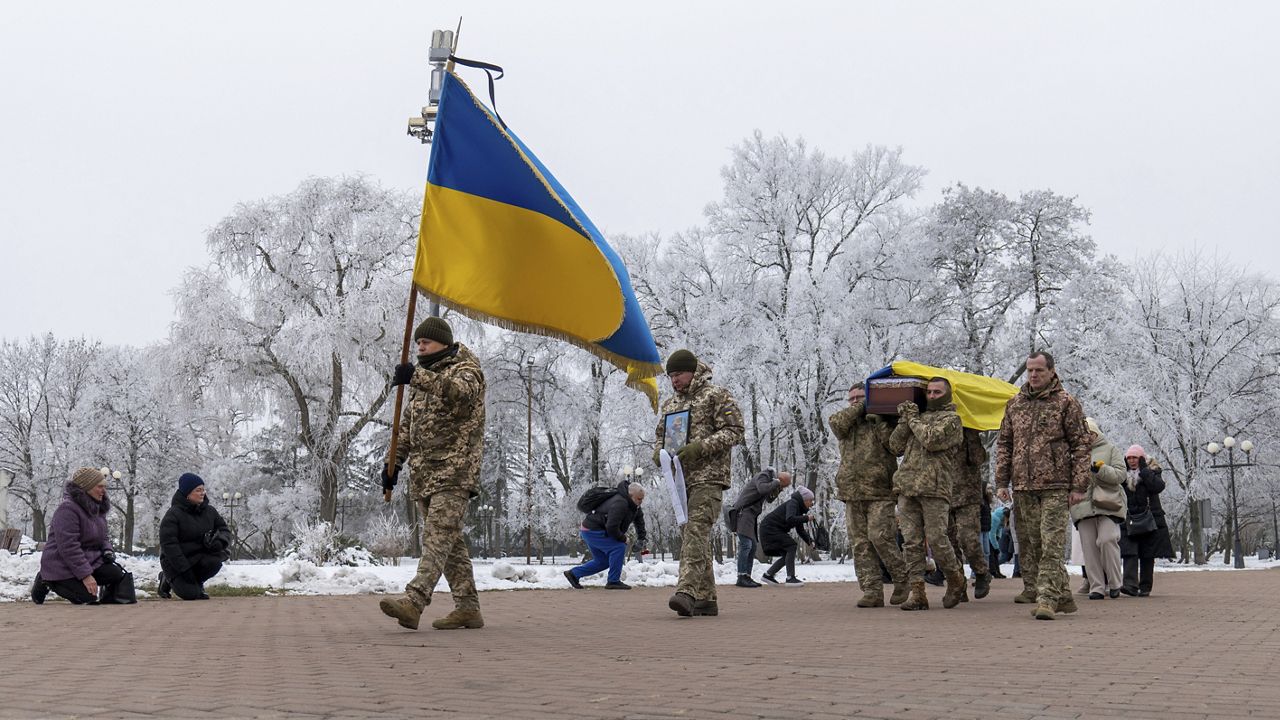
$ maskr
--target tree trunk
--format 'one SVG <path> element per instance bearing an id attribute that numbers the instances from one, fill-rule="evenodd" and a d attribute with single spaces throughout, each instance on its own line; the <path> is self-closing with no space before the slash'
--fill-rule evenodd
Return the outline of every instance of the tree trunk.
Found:
<path id="1" fill-rule="evenodd" d="M 1204 551 L 1203 530 L 1203 520 L 1200 516 L 1200 503 L 1192 499 L 1190 506 L 1190 510 L 1189 514 L 1191 526 L 1191 532 L 1192 554 L 1195 565 L 1202 565 L 1207 562 Z"/>
<path id="2" fill-rule="evenodd" d="M 124 517 L 123 550 L 126 554 L 132 554 L 133 550 L 133 541 L 135 529 L 135 502 L 134 493 L 130 492 L 126 494 L 126 504 Z"/>
<path id="3" fill-rule="evenodd" d="M 47 529 L 44 510 L 32 507 L 32 535 L 33 539 L 39 542 L 47 541 Z"/>
<path id="4" fill-rule="evenodd" d="M 320 519 L 331 524 L 335 522 L 337 515 L 338 475 L 338 462 L 331 459 L 322 460 L 319 470 L 320 490 Z M 335 453 L 339 457 L 346 454 L 339 455 Z"/>

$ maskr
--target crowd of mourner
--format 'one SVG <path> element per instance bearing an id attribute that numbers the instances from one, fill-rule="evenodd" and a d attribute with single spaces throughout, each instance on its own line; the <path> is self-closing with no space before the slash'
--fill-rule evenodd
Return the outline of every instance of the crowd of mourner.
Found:
<path id="1" fill-rule="evenodd" d="M 864 382 L 852 384 L 847 405 L 828 419 L 842 453 L 836 481 L 861 596 L 855 606 L 871 609 L 889 604 L 904 610 L 929 610 L 928 584 L 943 585 L 942 608 L 984 598 L 1007 563 L 1023 585 L 1014 602 L 1031 605 L 1031 616 L 1044 621 L 1078 609 L 1065 571 L 1071 525 L 1077 530 L 1085 578 L 1079 594 L 1093 601 L 1151 594 L 1155 559 L 1173 555 L 1159 493 L 1165 488 L 1159 465 L 1136 443 L 1121 452 L 1061 385 L 1051 354 L 1036 351 L 1026 359 L 1026 381 L 1007 403 L 995 442 L 994 487 L 983 479 L 990 458 L 979 431 L 964 427 L 946 377 L 929 379 L 924 402 L 904 401 L 892 412 L 869 412 Z M 827 541 L 813 514 L 815 495 L 785 471 L 763 470 L 750 479 L 728 506 L 722 497 L 731 484 L 731 450 L 745 439 L 742 414 L 730 391 L 712 383 L 711 369 L 687 349 L 670 355 L 665 366 L 673 392 L 659 414 L 685 413 L 687 433 L 676 448 L 666 441 L 667 425 L 658 422 L 653 462 L 684 475 L 686 521 L 681 528 L 679 577 L 667 606 L 680 616 L 716 616 L 719 612 L 713 561 L 712 527 L 720 516 L 737 541 L 737 587 L 803 586 L 795 570 L 800 544 L 823 545 Z M 401 443 L 380 476 L 384 490 L 393 491 L 407 462 L 407 492 L 418 505 L 423 522 L 421 559 L 404 595 L 380 600 L 381 612 L 414 630 L 442 574 L 448 582 L 456 608 L 431 624 L 441 630 L 484 626 L 463 526 L 468 504 L 478 493 L 485 418 L 485 378 L 479 361 L 442 318 L 431 317 L 416 329 L 417 362 L 396 366 L 392 382 L 410 388 Z M 42 604 L 50 591 L 75 604 L 131 603 L 136 598 L 131 576 L 115 559 L 108 531 L 107 475 L 90 467 L 74 471 L 52 520 L 30 597 Z M 201 477 L 183 473 L 159 528 L 161 569 L 156 585 L 161 598 L 209 599 L 204 586 L 226 562 L 232 538 L 226 523 L 210 503 Z M 577 501 L 584 514 L 579 532 L 591 557 L 564 575 L 574 589 L 588 576 L 607 571 L 606 589 L 630 589 L 621 577 L 633 527 L 638 548 L 646 547 L 642 485 L 624 482 L 613 488 L 594 488 Z M 752 571 L 757 556 L 773 560 L 757 582 Z"/>

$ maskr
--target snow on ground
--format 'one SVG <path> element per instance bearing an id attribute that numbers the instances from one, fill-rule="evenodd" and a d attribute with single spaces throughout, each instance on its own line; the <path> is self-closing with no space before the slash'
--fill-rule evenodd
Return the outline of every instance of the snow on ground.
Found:
<path id="1" fill-rule="evenodd" d="M 229 563 L 209 586 L 260 587 L 286 594 L 328 595 L 398 593 L 416 572 L 415 558 L 402 558 L 398 565 L 334 566 L 317 566 L 307 561 L 289 558 L 272 561 L 237 561 Z M 472 559 L 478 590 L 569 589 L 563 572 L 578 563 L 579 558 L 567 558 L 565 562 L 525 565 L 523 558 L 498 559 Z M 0 550 L 0 602 L 28 600 L 31 581 L 39 567 L 39 553 L 15 555 Z M 643 563 L 632 561 L 625 565 L 623 578 L 628 584 L 644 587 L 675 586 L 678 572 L 678 562 L 661 560 Z M 797 566 L 797 575 L 807 582 L 851 582 L 855 579 L 852 563 L 820 562 Z M 148 595 L 141 587 L 154 585 L 160 567 L 157 557 L 121 557 L 120 562 L 134 574 L 141 598 Z M 1157 564 L 1157 570 L 1163 572 L 1232 570 L 1232 566 L 1222 564 L 1220 556 L 1213 556 L 1205 566 L 1184 565 L 1163 561 Z M 736 567 L 732 561 L 715 565 L 717 584 L 733 584 L 736 580 Z M 1246 570 L 1280 568 L 1278 560 L 1261 561 L 1248 556 Z M 588 587 L 604 585 L 605 574 L 601 573 L 582 582 Z M 1013 565 L 1006 564 L 1001 567 L 1005 575 L 1011 575 Z M 1072 575 L 1080 575 L 1080 567 L 1068 565 Z M 442 578 L 436 590 L 447 590 L 447 585 Z M 757 562 L 755 576 L 759 577 L 762 567 Z"/>

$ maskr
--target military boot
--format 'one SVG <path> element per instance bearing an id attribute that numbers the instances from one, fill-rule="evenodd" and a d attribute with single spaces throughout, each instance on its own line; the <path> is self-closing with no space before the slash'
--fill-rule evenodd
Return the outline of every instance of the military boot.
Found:
<path id="1" fill-rule="evenodd" d="M 1056 612 L 1067 614 L 1078 612 L 1078 607 L 1073 597 L 1068 595 L 1058 601 L 1055 608 Z"/>
<path id="2" fill-rule="evenodd" d="M 716 601 L 712 600 L 695 600 L 693 604 L 692 611 L 692 616 L 718 616 L 718 605 Z"/>
<path id="3" fill-rule="evenodd" d="M 669 600 L 669 608 L 675 611 L 680 617 L 688 617 L 693 615 L 694 600 L 692 596 L 682 592 L 677 592 L 672 595 Z"/>
<path id="4" fill-rule="evenodd" d="M 989 593 L 992 576 L 989 572 L 975 575 L 974 581 L 974 599 L 983 599 Z"/>
<path id="5" fill-rule="evenodd" d="M 458 609 L 454 610 L 446 616 L 432 622 L 432 628 L 445 630 L 454 629 L 475 629 L 482 628 L 484 624 L 479 609 Z"/>
<path id="6" fill-rule="evenodd" d="M 893 592 L 888 603 L 895 606 L 900 605 L 908 599 L 910 591 L 909 585 L 904 581 L 900 582 L 895 582 Z"/>
<path id="7" fill-rule="evenodd" d="M 884 600 L 883 589 L 878 590 L 867 590 L 864 594 L 862 598 L 857 601 L 856 606 L 860 608 L 884 607 Z"/>
<path id="8" fill-rule="evenodd" d="M 946 575 L 946 591 L 943 598 L 943 607 L 947 609 L 953 608 L 962 602 L 963 595 L 967 594 L 967 585 L 964 573 L 956 571 Z"/>
<path id="9" fill-rule="evenodd" d="M 402 627 L 414 630 L 418 629 L 420 618 L 422 611 L 407 598 L 399 598 L 394 600 L 390 599 L 382 599 L 379 604 L 380 608 L 384 614 L 397 620 Z"/>
<path id="10" fill-rule="evenodd" d="M 1040 602 L 1032 612 L 1033 618 L 1040 620 L 1054 620 L 1055 604 L 1048 602 Z"/>
<path id="11" fill-rule="evenodd" d="M 908 599 L 899 606 L 901 610 L 907 611 L 924 610 L 929 610 L 928 598 L 925 589 L 925 582 L 913 582 L 910 587 L 910 593 Z"/>
<path id="12" fill-rule="evenodd" d="M 1034 590 L 1030 590 L 1024 589 L 1019 595 L 1015 596 L 1014 601 L 1015 603 L 1024 604 L 1033 604 L 1037 602 L 1037 592 Z"/>

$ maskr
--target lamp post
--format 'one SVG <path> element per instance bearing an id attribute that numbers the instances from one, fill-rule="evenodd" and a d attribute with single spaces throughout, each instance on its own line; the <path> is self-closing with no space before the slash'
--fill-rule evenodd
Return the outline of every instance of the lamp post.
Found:
<path id="1" fill-rule="evenodd" d="M 234 559 L 236 545 L 238 540 L 238 534 L 234 516 L 235 509 L 244 505 L 244 501 L 242 493 L 238 492 L 223 492 L 222 497 L 224 502 L 224 506 L 228 509 L 229 517 L 228 521 L 232 534 L 232 541 L 231 554 Z"/>
<path id="2" fill-rule="evenodd" d="M 525 505 L 526 525 L 526 564 L 531 565 L 533 494 L 532 441 L 532 382 L 534 363 L 533 357 L 528 357 L 525 364 L 526 373 L 525 373 L 527 405 L 527 458 L 525 483 L 526 487 L 526 501 Z"/>
<path id="3" fill-rule="evenodd" d="M 642 467 L 628 465 L 624 465 L 622 469 L 622 476 L 629 482 L 641 482 L 644 471 Z"/>
<path id="4" fill-rule="evenodd" d="M 477 508 L 477 513 L 480 519 L 482 530 L 482 552 L 484 557 L 489 557 L 491 544 L 490 540 L 491 530 L 491 523 L 494 511 L 493 505 L 483 504 Z"/>
<path id="5" fill-rule="evenodd" d="M 1251 453 L 1255 447 L 1250 439 L 1239 443 L 1240 449 L 1244 452 L 1245 461 L 1237 463 L 1234 458 L 1234 453 L 1237 442 L 1233 436 L 1226 436 L 1220 445 L 1215 442 L 1209 443 L 1206 449 L 1215 459 L 1224 447 L 1228 453 L 1227 462 L 1210 464 L 1211 468 L 1226 468 L 1229 472 L 1229 480 L 1232 508 L 1233 564 L 1236 569 L 1241 569 L 1245 567 L 1243 558 L 1239 527 L 1237 494 L 1235 476 L 1236 468 L 1252 467 Z"/>
<path id="6" fill-rule="evenodd" d="M 348 491 L 339 494 L 338 499 L 339 533 L 344 532 L 345 526 L 345 515 L 348 505 L 353 498 L 353 494 Z"/>

